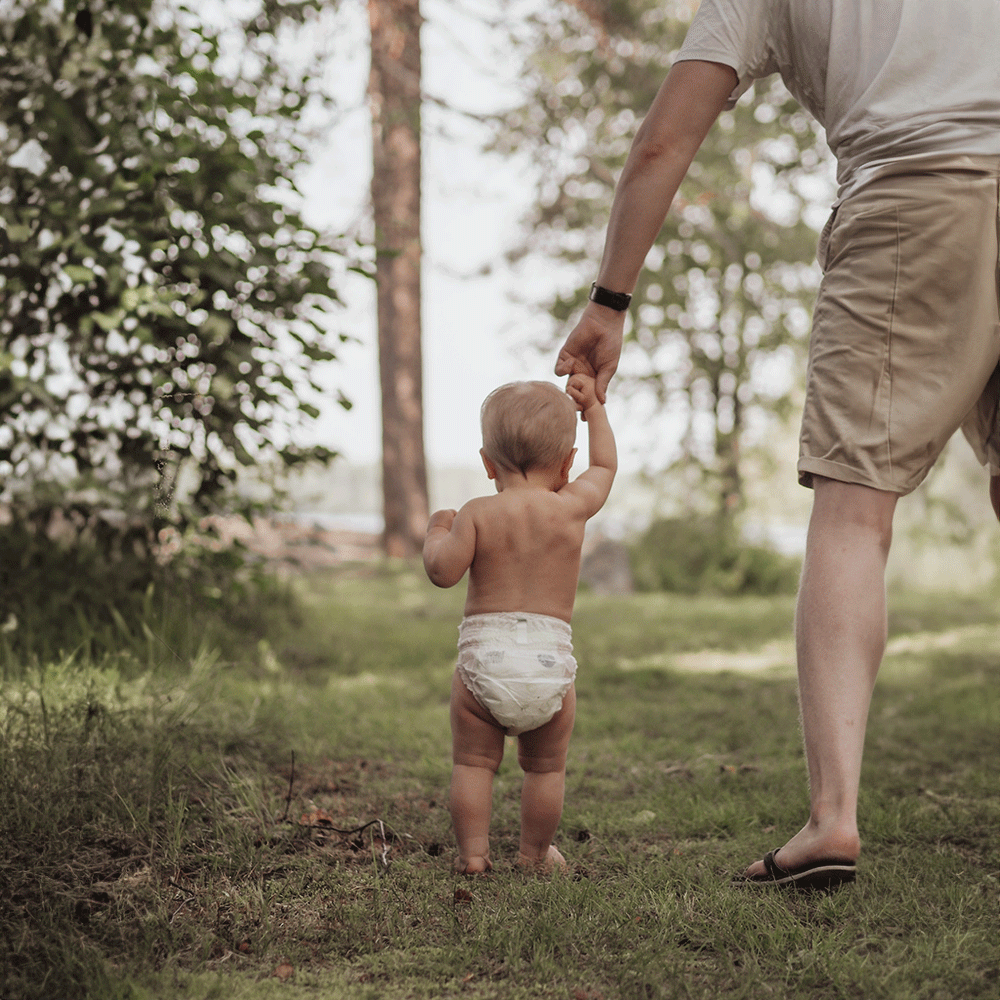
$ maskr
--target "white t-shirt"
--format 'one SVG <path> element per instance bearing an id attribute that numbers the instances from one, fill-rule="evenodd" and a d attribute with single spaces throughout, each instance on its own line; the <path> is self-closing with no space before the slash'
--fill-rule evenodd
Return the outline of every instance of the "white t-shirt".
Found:
<path id="1" fill-rule="evenodd" d="M 730 107 L 755 81 L 778 71 L 788 89 L 823 126 L 838 163 L 839 201 L 885 167 L 901 160 L 940 154 L 1000 155 L 1000 0 L 702 0 L 677 59 L 719 62 L 734 68 L 740 80 L 730 99 Z"/>

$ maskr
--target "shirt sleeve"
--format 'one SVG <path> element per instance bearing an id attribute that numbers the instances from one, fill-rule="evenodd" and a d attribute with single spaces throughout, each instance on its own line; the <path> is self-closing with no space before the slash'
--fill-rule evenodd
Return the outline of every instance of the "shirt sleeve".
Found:
<path id="1" fill-rule="evenodd" d="M 778 64 L 769 42 L 769 25 L 772 4 L 763 0 L 702 0 L 675 61 L 688 61 L 693 60 L 715 62 L 730 66 L 737 73 L 738 82 L 725 105 L 731 109 L 740 97 L 747 91 L 755 79 L 763 78 L 777 71 Z"/>

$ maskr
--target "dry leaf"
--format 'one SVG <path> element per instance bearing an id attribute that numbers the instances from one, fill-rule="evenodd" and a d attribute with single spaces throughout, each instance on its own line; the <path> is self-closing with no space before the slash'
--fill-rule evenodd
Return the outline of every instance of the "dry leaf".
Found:
<path id="1" fill-rule="evenodd" d="M 300 824 L 306 826 L 333 826 L 333 817 L 325 810 L 318 808 L 314 808 L 313 810 L 303 813 L 300 820 Z"/>

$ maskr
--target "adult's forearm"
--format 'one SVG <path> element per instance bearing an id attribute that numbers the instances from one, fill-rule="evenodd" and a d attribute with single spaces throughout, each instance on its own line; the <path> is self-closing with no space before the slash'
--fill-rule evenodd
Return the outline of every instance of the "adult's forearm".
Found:
<path id="1" fill-rule="evenodd" d="M 668 209 L 690 163 L 675 153 L 633 146 L 632 152 L 619 181 L 611 211 L 605 247 L 597 281 L 599 285 L 614 291 L 632 292 L 649 251 L 661 229 Z"/>
<path id="2" fill-rule="evenodd" d="M 650 248 L 658 235 L 675 194 L 701 144 L 736 84 L 735 70 L 718 63 L 684 60 L 671 68 L 636 136 L 616 188 L 597 284 L 615 291 L 632 292 Z"/>

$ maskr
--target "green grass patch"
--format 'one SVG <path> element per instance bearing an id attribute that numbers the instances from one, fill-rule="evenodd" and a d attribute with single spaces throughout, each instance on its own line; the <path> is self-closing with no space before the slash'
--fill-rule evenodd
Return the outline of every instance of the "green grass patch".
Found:
<path id="1" fill-rule="evenodd" d="M 493 876 L 468 880 L 450 872 L 448 688 L 463 595 L 434 589 L 413 568 L 359 567 L 301 580 L 293 616 L 249 637 L 242 655 L 220 660 L 204 654 L 174 673 L 68 656 L 47 665 L 8 670 L 0 701 L 0 949 L 0 995 L 6 1000 L 358 998 L 638 998 L 995 998 L 999 984 L 996 939 L 1000 748 L 1000 610 L 996 599 L 907 594 L 894 597 L 890 647 L 873 703 L 860 808 L 864 847 L 858 884 L 830 897 L 733 890 L 730 877 L 797 829 L 805 817 L 806 789 L 789 652 L 792 599 L 581 595 L 574 627 L 580 697 L 559 846 L 571 864 L 568 873 L 538 879 L 515 872 L 520 776 L 512 746 L 495 784 Z"/>

